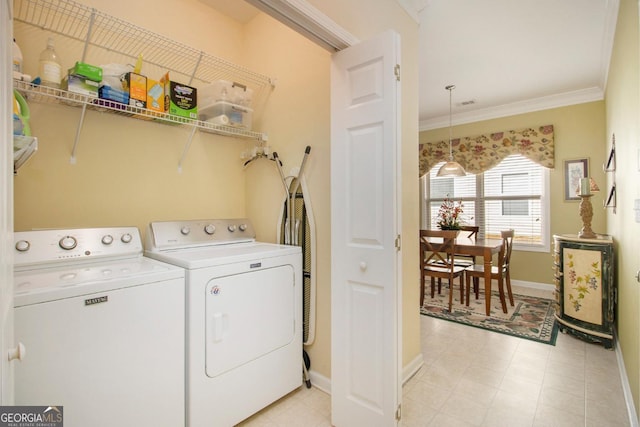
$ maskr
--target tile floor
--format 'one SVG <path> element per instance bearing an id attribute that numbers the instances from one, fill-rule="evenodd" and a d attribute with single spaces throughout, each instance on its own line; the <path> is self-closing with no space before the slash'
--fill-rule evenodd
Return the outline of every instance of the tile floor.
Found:
<path id="1" fill-rule="evenodd" d="M 421 315 L 421 336 L 424 365 L 403 387 L 403 427 L 448 427 L 575 427 L 619 427 L 630 426 L 615 354 L 599 345 L 586 343 L 569 335 L 559 334 L 555 347 L 487 331 Z M 301 387 L 242 423 L 245 427 L 316 427 L 331 426 L 330 418 L 331 406 L 329 395 L 315 388 L 308 389 Z"/>

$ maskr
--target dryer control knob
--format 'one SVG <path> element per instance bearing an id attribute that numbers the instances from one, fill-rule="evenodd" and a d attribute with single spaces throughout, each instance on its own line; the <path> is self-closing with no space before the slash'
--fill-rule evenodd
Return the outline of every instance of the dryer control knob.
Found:
<path id="1" fill-rule="evenodd" d="M 185 236 L 189 234 L 190 232 L 190 228 L 187 226 L 183 226 L 180 231 L 181 231 L 181 234 L 185 235 Z"/>
<path id="2" fill-rule="evenodd" d="M 113 236 L 112 236 L 108 234 L 102 237 L 101 242 L 105 245 L 109 245 L 113 243 Z"/>
<path id="3" fill-rule="evenodd" d="M 230 225 L 227 228 L 229 232 L 235 232 L 236 230 L 236 225 L 232 225 L 234 224 Z"/>
<path id="4" fill-rule="evenodd" d="M 215 233 L 216 229 L 216 228 L 213 224 L 209 224 L 204 227 L 204 229 L 205 233 L 209 235 L 213 235 Z"/>
<path id="5" fill-rule="evenodd" d="M 30 247 L 30 243 L 28 241 L 24 240 L 19 240 L 21 241 L 16 242 L 15 247 L 19 252 L 24 252 L 28 251 Z"/>
<path id="6" fill-rule="evenodd" d="M 59 242 L 59 246 L 63 249 L 65 250 L 69 250 L 74 249 L 77 245 L 77 240 L 72 236 L 66 236 L 62 238 L 61 238 Z"/>
<path id="7" fill-rule="evenodd" d="M 122 242 L 126 244 L 131 242 L 133 238 L 131 234 L 127 233 L 126 233 L 122 235 L 121 240 Z"/>
<path id="8" fill-rule="evenodd" d="M 247 227 L 247 225 L 245 224 L 240 224 L 239 226 L 239 230 L 243 232 L 246 231 Z"/>

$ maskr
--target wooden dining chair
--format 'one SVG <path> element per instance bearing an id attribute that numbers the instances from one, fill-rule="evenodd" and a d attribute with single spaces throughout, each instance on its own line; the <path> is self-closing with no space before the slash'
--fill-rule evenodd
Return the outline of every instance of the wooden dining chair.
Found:
<path id="1" fill-rule="evenodd" d="M 449 311 L 452 312 L 452 304 L 454 280 L 456 277 L 460 277 L 460 299 L 462 304 L 464 301 L 464 275 L 465 267 L 455 266 L 455 240 L 459 232 L 458 230 L 441 231 L 439 230 L 420 230 L 421 288 L 420 298 L 421 304 L 424 304 L 425 285 L 426 277 L 430 277 L 431 281 L 431 297 L 433 298 L 435 294 L 435 279 L 447 279 L 449 284 Z M 438 239 L 438 242 L 433 242 L 428 239 Z M 441 291 L 439 282 L 439 286 L 438 293 Z"/>
<path id="2" fill-rule="evenodd" d="M 498 265 L 491 267 L 491 280 L 497 280 L 498 284 L 498 290 L 502 308 L 504 313 L 507 313 L 506 303 L 504 290 L 505 284 L 507 289 L 510 305 L 514 306 L 510 275 L 510 263 L 514 234 L 514 229 L 500 231 L 503 243 L 498 256 Z M 466 288 L 466 305 L 468 306 L 470 302 L 470 289 L 471 281 L 473 280 L 474 291 L 476 299 L 478 299 L 479 291 L 479 278 L 484 278 L 484 265 L 480 264 L 474 264 L 473 266 L 466 268 L 465 272 Z M 485 295 L 486 299 L 492 296 Z"/>
<path id="3" fill-rule="evenodd" d="M 476 262 L 476 257 L 469 255 L 457 255 L 454 265 L 466 267 L 473 266 Z M 479 232 L 480 226 L 460 226 L 461 235 L 465 235 L 469 238 L 475 241 Z"/>

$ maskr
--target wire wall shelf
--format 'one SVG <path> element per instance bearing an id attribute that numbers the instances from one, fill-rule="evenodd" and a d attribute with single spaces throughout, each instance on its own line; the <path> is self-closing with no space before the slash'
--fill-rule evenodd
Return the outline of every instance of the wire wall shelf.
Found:
<path id="1" fill-rule="evenodd" d="M 88 50 L 96 48 L 121 54 L 133 64 L 140 54 L 143 54 L 145 66 L 149 64 L 188 77 L 192 80 L 183 83 L 197 86 L 221 80 L 234 81 L 253 89 L 255 97 L 259 98 L 274 87 L 274 81 L 269 77 L 191 47 L 86 6 L 70 0 L 21 0 L 14 3 L 14 21 L 34 26 L 84 43 L 83 58 L 87 55 Z"/>
<path id="2" fill-rule="evenodd" d="M 237 137 L 262 141 L 266 141 L 267 138 L 265 134 L 253 131 L 240 127 L 212 124 L 204 121 L 195 120 L 127 105 L 120 103 L 45 86 L 36 85 L 24 81 L 14 80 L 14 88 L 21 92 L 27 100 L 40 103 L 51 103 L 79 107 L 83 109 L 71 155 L 71 163 L 75 165 L 80 132 L 83 125 L 84 117 L 87 109 L 141 119 L 153 120 L 162 123 L 168 124 L 187 125 L 193 128 L 179 164 L 179 171 L 191 143 L 195 130 L 199 130 L 224 136 Z"/>
<path id="3" fill-rule="evenodd" d="M 116 57 L 125 63 L 134 63 L 141 54 L 144 60 L 144 70 L 152 69 L 160 75 L 169 71 L 171 79 L 198 87 L 220 80 L 232 81 L 253 90 L 253 104 L 261 105 L 275 86 L 273 79 L 244 67 L 170 39 L 71 0 L 22 0 L 14 2 L 14 22 L 28 25 L 63 37 L 79 46 L 82 52 L 78 61 L 94 63 L 103 59 Z M 179 172 L 196 130 L 226 136 L 263 141 L 267 141 L 267 135 L 240 127 L 220 125 L 171 115 L 53 88 L 36 85 L 20 80 L 14 80 L 14 87 L 23 93 L 31 101 L 42 103 L 56 103 L 83 108 L 71 156 L 71 163 L 76 163 L 76 154 L 86 110 L 106 111 L 115 114 L 146 119 L 157 122 L 192 126 L 191 132 L 178 167 Z"/>

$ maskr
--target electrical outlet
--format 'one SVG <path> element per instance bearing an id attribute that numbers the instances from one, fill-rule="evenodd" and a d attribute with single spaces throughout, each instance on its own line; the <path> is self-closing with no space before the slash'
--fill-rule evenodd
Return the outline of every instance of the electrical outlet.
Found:
<path id="1" fill-rule="evenodd" d="M 640 223 L 640 199 L 635 199 L 634 202 L 635 220 L 635 222 Z"/>

